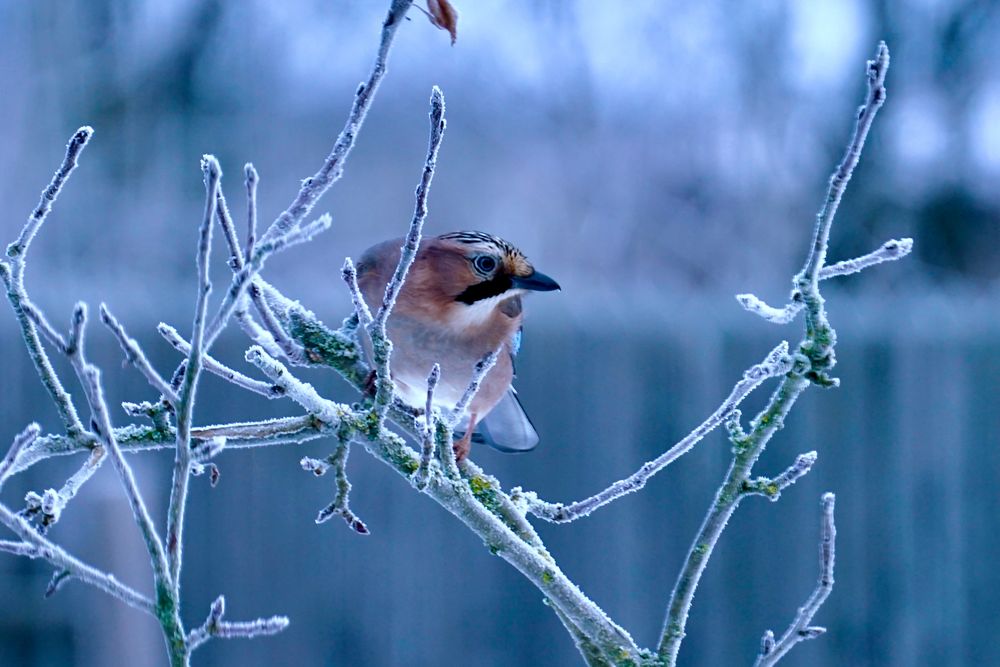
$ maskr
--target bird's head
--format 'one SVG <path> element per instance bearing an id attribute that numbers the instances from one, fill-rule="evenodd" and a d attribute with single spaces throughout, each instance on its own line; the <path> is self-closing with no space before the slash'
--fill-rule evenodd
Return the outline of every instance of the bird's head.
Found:
<path id="1" fill-rule="evenodd" d="M 549 291 L 561 289 L 556 281 L 535 269 L 521 251 L 506 241 L 490 234 L 473 231 L 460 231 L 442 235 L 432 239 L 426 248 L 428 266 L 437 268 L 438 277 L 446 291 L 456 302 L 469 306 L 485 303 L 497 303 L 528 291 Z"/>

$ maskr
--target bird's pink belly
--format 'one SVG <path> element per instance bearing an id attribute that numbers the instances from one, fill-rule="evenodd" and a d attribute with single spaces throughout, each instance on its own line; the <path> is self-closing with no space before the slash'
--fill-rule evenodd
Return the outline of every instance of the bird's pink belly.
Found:
<path id="1" fill-rule="evenodd" d="M 441 367 L 441 378 L 435 391 L 434 404 L 440 407 L 451 408 L 460 399 L 471 379 L 476 363 L 491 350 L 487 349 L 480 351 L 467 343 L 451 336 L 445 336 L 421 326 L 408 326 L 409 323 L 393 323 L 390 317 L 389 335 L 395 344 L 391 360 L 391 371 L 401 397 L 408 403 L 420 408 L 426 404 L 426 380 L 434 364 L 438 363 Z"/>

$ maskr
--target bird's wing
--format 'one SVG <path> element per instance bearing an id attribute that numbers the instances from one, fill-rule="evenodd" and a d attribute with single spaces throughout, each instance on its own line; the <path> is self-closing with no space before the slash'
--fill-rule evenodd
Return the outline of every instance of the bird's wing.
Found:
<path id="1" fill-rule="evenodd" d="M 486 444 L 502 452 L 514 453 L 530 451 L 536 447 L 539 441 L 539 437 L 533 425 L 521 405 L 513 388 L 510 388 L 496 406 L 478 423 L 471 442 L 482 444 Z"/>

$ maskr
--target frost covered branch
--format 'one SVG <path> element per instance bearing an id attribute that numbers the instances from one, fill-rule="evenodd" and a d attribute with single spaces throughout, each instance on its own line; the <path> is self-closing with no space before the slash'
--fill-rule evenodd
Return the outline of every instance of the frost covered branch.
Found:
<path id="1" fill-rule="evenodd" d="M 93 129 L 87 126 L 79 128 L 68 143 L 63 162 L 42 194 L 38 205 L 31 215 L 16 241 L 8 246 L 7 253 L 11 263 L 0 261 L 0 277 L 6 286 L 8 299 L 20 326 L 28 352 L 44 386 L 53 400 L 69 436 L 75 438 L 82 438 L 86 430 L 81 423 L 71 399 L 56 374 L 43 347 L 35 325 L 26 312 L 24 305 L 30 303 L 23 282 L 27 250 L 46 218 L 60 191 L 77 165 L 79 156 L 93 134 Z"/>
<path id="2" fill-rule="evenodd" d="M 867 268 L 885 262 L 900 259 L 911 253 L 913 242 L 910 238 L 889 240 L 872 253 L 820 268 L 817 280 L 825 280 L 830 278 L 858 273 Z M 751 293 L 736 295 L 737 301 L 748 311 L 776 324 L 786 324 L 792 321 L 805 306 L 801 292 L 797 289 L 793 291 L 791 301 L 781 308 L 772 307 Z"/>
<path id="3" fill-rule="evenodd" d="M 768 667 L 775 664 L 799 642 L 818 637 L 826 632 L 826 628 L 810 625 L 812 619 L 831 592 L 834 581 L 834 573 L 836 538 L 836 529 L 834 519 L 835 495 L 827 492 L 822 498 L 822 512 L 821 535 L 819 548 L 820 558 L 820 573 L 816 587 L 805 603 L 799 610 L 791 625 L 776 643 L 772 631 L 766 631 L 761 643 L 761 652 L 754 667 Z"/>
<path id="4" fill-rule="evenodd" d="M 542 501 L 533 494 L 525 494 L 530 512 L 538 517 L 557 523 L 569 522 L 588 515 L 595 510 L 623 496 L 642 489 L 650 478 L 689 451 L 709 433 L 725 421 L 749 394 L 767 379 L 785 374 L 791 367 L 791 361 L 788 355 L 788 343 L 783 341 L 770 352 L 762 362 L 749 368 L 720 406 L 699 426 L 657 458 L 644 464 L 632 475 L 616 482 L 602 491 L 586 499 L 566 505 Z"/>
<path id="5" fill-rule="evenodd" d="M 837 386 L 838 382 L 828 374 L 835 363 L 834 350 L 836 335 L 828 320 L 818 285 L 826 256 L 830 230 L 838 206 L 858 160 L 870 126 L 886 95 L 884 82 L 889 63 L 888 49 L 884 43 L 879 43 L 875 58 L 867 63 L 867 94 L 845 154 L 831 178 L 827 196 L 815 223 L 812 241 L 804 267 L 793 279 L 794 288 L 805 309 L 805 334 L 793 357 L 793 364 L 763 410 L 752 421 L 749 433 L 744 432 L 736 419 L 729 429 L 733 450 L 733 460 L 685 560 L 671 596 L 658 648 L 658 656 L 666 665 L 675 665 L 693 598 L 709 559 L 724 529 L 745 494 L 753 466 L 801 393 L 812 384 L 824 387 Z M 807 454 L 779 479 L 787 485 L 806 472 L 812 465 Z"/>

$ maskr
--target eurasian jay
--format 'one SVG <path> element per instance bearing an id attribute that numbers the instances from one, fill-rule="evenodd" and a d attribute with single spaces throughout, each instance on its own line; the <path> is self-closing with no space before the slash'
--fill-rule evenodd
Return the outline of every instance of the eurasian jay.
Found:
<path id="1" fill-rule="evenodd" d="M 519 452 L 535 448 L 539 437 L 519 402 L 511 385 L 515 374 L 513 361 L 520 343 L 522 319 L 522 295 L 529 291 L 559 290 L 557 282 L 535 269 L 520 250 L 496 236 L 476 231 L 458 231 L 423 240 L 387 323 L 387 332 L 394 345 L 389 368 L 399 397 L 416 408 L 426 405 L 426 378 L 434 363 L 440 363 L 441 377 L 434 395 L 434 405 L 452 410 L 469 384 L 476 363 L 491 352 L 503 347 L 496 363 L 483 380 L 469 407 L 462 437 L 454 445 L 459 461 L 468 454 L 472 442 L 484 442 L 502 451 Z M 380 303 L 386 286 L 398 264 L 402 238 L 376 244 L 364 252 L 357 266 L 358 284 L 367 303 Z"/>

